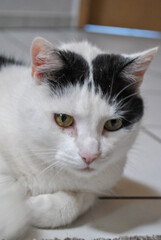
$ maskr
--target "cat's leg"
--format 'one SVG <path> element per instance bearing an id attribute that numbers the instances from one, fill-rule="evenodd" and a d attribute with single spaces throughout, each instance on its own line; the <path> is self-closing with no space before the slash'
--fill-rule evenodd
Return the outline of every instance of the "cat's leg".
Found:
<path id="1" fill-rule="evenodd" d="M 33 215 L 32 220 L 32 225 L 38 227 L 42 227 L 53 228 L 69 224 L 74 220 L 80 215 L 86 211 L 93 205 L 96 198 L 96 196 L 92 194 L 88 193 L 83 193 L 63 192 L 57 192 L 53 194 L 40 195 L 33 197 L 30 198 L 30 204 Z"/>
<path id="2" fill-rule="evenodd" d="M 29 208 L 26 201 L 25 200 L 25 196 L 23 188 L 21 186 L 18 181 L 14 178 L 6 165 L 1 161 L 1 156 L 0 159 L 0 239 L 11 240 L 15 240 L 22 239 L 22 237 L 27 230 L 29 226 Z"/>

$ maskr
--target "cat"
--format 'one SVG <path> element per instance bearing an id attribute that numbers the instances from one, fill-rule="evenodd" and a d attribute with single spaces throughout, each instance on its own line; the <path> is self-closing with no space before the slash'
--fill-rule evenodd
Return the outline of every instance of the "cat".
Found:
<path id="1" fill-rule="evenodd" d="M 22 239 L 24 234 L 30 225 L 43 228 L 54 228 L 69 224 L 86 211 L 94 204 L 97 196 L 101 195 L 113 187 L 121 177 L 126 161 L 126 156 L 138 133 L 144 109 L 139 89 L 146 71 L 158 48 L 149 49 L 143 52 L 130 55 L 106 53 L 86 42 L 75 42 L 64 44 L 57 49 L 53 44 L 40 37 L 34 39 L 31 48 L 32 65 L 28 66 L 21 62 L 4 56 L 0 56 L 0 237 L 7 239 Z"/>

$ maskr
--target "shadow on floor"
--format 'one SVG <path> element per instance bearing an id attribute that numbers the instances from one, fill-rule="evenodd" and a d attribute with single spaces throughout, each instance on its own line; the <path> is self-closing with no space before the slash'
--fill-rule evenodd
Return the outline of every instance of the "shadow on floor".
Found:
<path id="1" fill-rule="evenodd" d="M 116 200 L 98 200 L 97 204 L 89 211 L 85 215 L 81 217 L 73 224 L 68 228 L 73 228 L 81 226 L 87 224 L 91 227 L 102 231 L 119 234 L 126 232 L 135 228 L 139 226 L 149 224 L 161 219 L 161 200 L 120 200 L 114 199 Z M 122 195 L 131 196 L 155 196 L 160 195 L 156 191 L 147 186 L 133 181 L 127 178 L 122 178 L 115 190 L 119 196 L 119 189 L 126 189 Z"/>

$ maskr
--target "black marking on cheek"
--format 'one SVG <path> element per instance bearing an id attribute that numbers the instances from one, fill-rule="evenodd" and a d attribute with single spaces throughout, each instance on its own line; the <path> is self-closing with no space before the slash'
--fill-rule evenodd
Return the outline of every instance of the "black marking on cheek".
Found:
<path id="1" fill-rule="evenodd" d="M 53 71 L 49 71 L 49 75 L 47 72 L 46 75 L 47 76 L 46 80 L 52 90 L 56 90 L 58 89 L 62 91 L 65 88 L 72 85 L 74 86 L 78 83 L 81 87 L 83 85 L 86 79 L 88 79 L 89 75 L 89 67 L 87 61 L 80 55 L 70 51 L 59 51 L 57 54 L 63 64 L 61 69 Z"/>
<path id="2" fill-rule="evenodd" d="M 131 99 L 132 100 L 127 102 L 129 103 L 125 103 L 126 105 L 126 107 L 123 107 L 121 110 L 125 111 L 123 122 L 123 127 L 132 127 L 132 125 L 141 119 L 144 113 L 144 109 L 143 100 L 139 97 L 135 97 Z"/>
<path id="3" fill-rule="evenodd" d="M 92 61 L 93 69 L 93 76 L 95 87 L 96 94 L 100 89 L 102 93 L 102 97 L 108 100 L 112 106 L 114 98 L 116 102 L 119 103 L 121 102 L 120 106 L 117 110 L 118 114 L 123 111 L 124 112 L 123 119 L 123 127 L 131 126 L 136 122 L 140 120 L 143 115 L 143 100 L 137 95 L 137 91 L 126 76 L 122 77 L 121 72 L 125 68 L 135 60 L 131 60 L 120 55 L 110 54 L 100 54 Z"/>
<path id="4" fill-rule="evenodd" d="M 2 66 L 13 65 L 24 65 L 24 63 L 13 58 L 8 57 L 1 55 L 0 56 L 0 69 Z"/>

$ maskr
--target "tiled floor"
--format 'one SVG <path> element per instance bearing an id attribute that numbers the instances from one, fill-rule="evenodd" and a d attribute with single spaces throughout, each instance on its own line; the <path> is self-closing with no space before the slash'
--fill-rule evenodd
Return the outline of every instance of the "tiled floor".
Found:
<path id="1" fill-rule="evenodd" d="M 142 91 L 144 96 L 146 109 L 141 131 L 137 140 L 133 148 L 129 154 L 129 160 L 124 172 L 124 176 L 114 190 L 115 194 L 119 196 L 161 196 L 161 48 L 146 74 L 145 80 L 142 86 Z M 122 235 L 146 235 L 161 234 L 161 200 L 109 200 L 99 200 L 96 206 L 70 226 L 62 229 L 52 230 L 40 230 L 34 229 L 28 239 L 51 239 L 55 237 L 63 238 L 68 237 L 76 237 L 90 239 L 100 237 L 116 237 Z M 113 52 L 123 52 L 130 53 L 147 49 L 148 48 L 161 45 L 161 40 L 125 37 L 91 34 L 76 30 L 63 29 L 59 30 L 37 30 L 0 30 L 0 44 L 1 52 L 5 52 L 10 55 L 15 55 L 21 58 L 29 58 L 29 50 L 32 39 L 36 36 L 41 36 L 46 38 L 56 44 L 72 40 L 78 40 L 87 39 L 103 49 Z"/>

